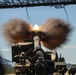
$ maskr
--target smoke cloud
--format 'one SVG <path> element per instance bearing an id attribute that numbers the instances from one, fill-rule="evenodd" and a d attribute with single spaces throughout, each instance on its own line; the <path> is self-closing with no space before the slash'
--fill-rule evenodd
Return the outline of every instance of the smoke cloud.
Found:
<path id="1" fill-rule="evenodd" d="M 43 39 L 42 44 L 46 47 L 50 49 L 55 49 L 55 48 L 60 46 L 62 44 L 66 42 L 67 40 L 68 35 L 71 30 L 69 23 L 65 22 L 64 20 L 53 18 L 49 18 L 45 23 L 41 25 L 40 29 L 43 33 L 44 32 L 46 37 Z"/>
<path id="2" fill-rule="evenodd" d="M 3 31 L 4 29 L 3 34 L 4 32 L 4 36 L 11 44 L 17 42 L 23 41 L 25 39 L 29 38 L 29 33 L 30 33 L 32 28 L 31 28 L 30 24 L 29 24 L 26 22 L 20 19 L 11 19 L 8 23 L 4 24 Z"/>
<path id="3" fill-rule="evenodd" d="M 44 33 L 45 33 L 45 37 L 42 39 L 41 43 L 47 48 L 51 49 L 52 50 L 58 47 L 60 47 L 60 45 L 64 44 L 67 40 L 68 39 L 68 35 L 70 32 L 71 31 L 70 24 L 64 21 L 64 20 L 53 18 L 49 18 L 45 23 L 40 26 L 40 31 Z M 20 19 L 13 19 L 8 22 L 9 23 L 4 24 L 4 30 L 3 28 L 4 32 L 4 35 L 6 38 L 11 44 L 17 42 L 24 41 L 24 39 L 29 39 L 30 37 L 29 38 L 29 34 L 32 30 L 32 27 L 30 26 L 31 25 L 26 22 Z"/>

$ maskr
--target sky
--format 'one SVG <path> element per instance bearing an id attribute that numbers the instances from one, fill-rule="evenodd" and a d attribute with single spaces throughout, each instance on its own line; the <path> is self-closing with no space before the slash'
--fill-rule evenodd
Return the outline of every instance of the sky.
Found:
<path id="1" fill-rule="evenodd" d="M 18 19 L 22 19 L 28 22 L 29 22 L 27 19 L 27 15 L 26 8 L 13 8 L 15 9 L 9 8 L 11 9 L 0 9 L 0 53 L 2 57 L 7 59 L 12 60 L 11 53 L 11 48 L 8 44 L 8 43 L 3 36 L 3 25 L 9 21 L 10 19 L 14 18 Z M 70 35 L 69 37 L 69 41 L 60 48 L 58 48 L 56 49 L 59 56 L 61 53 L 62 55 L 65 59 L 66 62 L 69 63 L 76 64 L 76 5 L 69 5 L 64 7 L 66 8 L 68 14 L 71 26 L 73 29 L 73 30 Z M 48 18 L 57 18 L 62 19 L 67 21 L 67 18 L 65 13 L 64 8 L 57 9 L 54 7 L 46 6 L 43 6 L 39 7 L 28 7 L 28 9 L 27 7 L 28 11 L 31 21 L 31 25 L 34 26 L 36 24 L 40 25 L 39 26 L 43 24 Z"/>

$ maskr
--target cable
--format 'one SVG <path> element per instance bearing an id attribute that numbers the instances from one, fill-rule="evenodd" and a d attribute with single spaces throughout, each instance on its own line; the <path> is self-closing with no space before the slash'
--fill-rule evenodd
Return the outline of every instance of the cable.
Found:
<path id="1" fill-rule="evenodd" d="M 34 48 L 33 47 L 29 50 L 28 51 L 27 53 L 26 51 L 26 55 L 30 52 L 32 52 L 30 51 Z"/>
<path id="2" fill-rule="evenodd" d="M 28 23 L 31 24 L 31 20 L 29 15 L 27 7 L 26 7 L 27 19 Z"/>
<path id="3" fill-rule="evenodd" d="M 67 11 L 65 7 L 66 6 L 63 7 L 65 12 L 66 18 L 66 19 L 70 24 L 70 19 Z"/>

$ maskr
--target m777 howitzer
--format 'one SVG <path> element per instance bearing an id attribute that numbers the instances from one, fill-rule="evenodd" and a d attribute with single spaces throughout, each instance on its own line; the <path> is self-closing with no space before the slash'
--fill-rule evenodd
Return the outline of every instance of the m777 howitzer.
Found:
<path id="1" fill-rule="evenodd" d="M 69 33 L 71 29 L 67 23 L 62 20 L 58 19 L 49 19 L 41 26 L 40 26 L 39 30 L 36 30 L 34 29 L 28 24 L 24 21 L 22 20 L 12 20 L 12 23 L 10 20 L 10 23 L 6 24 L 4 28 L 5 28 L 4 31 L 5 37 L 9 38 L 10 43 L 14 43 L 14 45 L 12 47 L 12 61 L 15 62 L 16 62 L 15 71 L 16 75 L 22 74 L 23 75 L 23 74 L 30 75 L 53 75 L 54 73 L 58 73 L 64 75 L 67 70 L 66 65 L 65 59 L 64 58 L 60 56 L 60 57 L 59 59 L 56 50 L 54 53 L 52 52 L 45 52 L 44 49 L 42 49 L 41 45 L 45 46 L 46 48 L 51 49 L 53 51 L 55 51 L 52 49 L 58 48 L 56 47 L 60 47 L 60 45 L 64 43 L 67 39 L 68 33 Z M 54 55 L 53 57 L 52 59 L 52 55 Z M 12 26 L 8 25 L 11 24 Z M 8 27 L 8 28 L 6 27 L 7 25 Z M 14 32 L 13 30 L 14 27 Z M 55 59 L 54 57 L 55 55 Z"/>

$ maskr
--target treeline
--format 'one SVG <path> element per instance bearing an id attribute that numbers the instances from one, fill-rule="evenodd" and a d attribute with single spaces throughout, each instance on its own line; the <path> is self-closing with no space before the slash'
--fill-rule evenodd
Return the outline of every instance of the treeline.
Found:
<path id="1" fill-rule="evenodd" d="M 1 0 L 0 3 L 1 4 L 5 4 L 3 3 L 11 5 L 12 4 L 21 4 L 34 3 L 40 3 L 38 2 L 42 3 L 53 2 L 75 2 L 76 0 Z"/>

